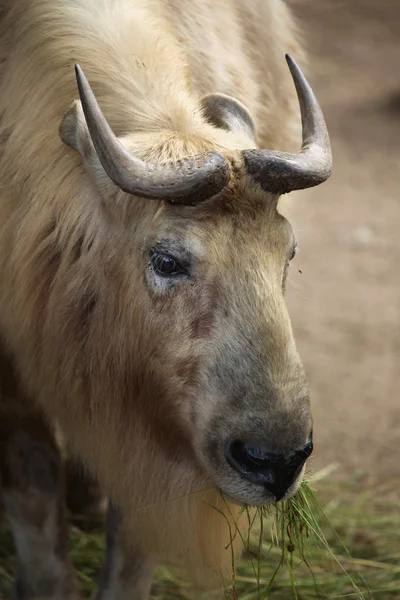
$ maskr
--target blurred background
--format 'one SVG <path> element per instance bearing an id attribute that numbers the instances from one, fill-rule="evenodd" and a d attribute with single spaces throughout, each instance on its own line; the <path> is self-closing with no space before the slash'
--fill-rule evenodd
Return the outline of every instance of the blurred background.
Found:
<path id="1" fill-rule="evenodd" d="M 355 472 L 372 484 L 400 476 L 400 104 L 400 0 L 290 0 L 290 4 L 295 12 L 309 52 L 309 68 L 310 80 L 323 109 L 331 136 L 334 162 L 333 174 L 325 185 L 297 195 L 294 220 L 299 240 L 300 252 L 293 263 L 289 275 L 294 284 L 288 286 L 288 301 L 299 349 L 308 373 L 313 400 L 315 451 L 312 467 L 317 468 L 332 462 L 340 463 L 335 474 L 347 476 Z"/>

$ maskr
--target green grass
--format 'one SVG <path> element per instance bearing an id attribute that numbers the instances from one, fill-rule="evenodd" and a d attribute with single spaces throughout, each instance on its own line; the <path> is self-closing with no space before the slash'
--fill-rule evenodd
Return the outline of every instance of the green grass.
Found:
<path id="1" fill-rule="evenodd" d="M 245 554 L 243 560 L 234 566 L 234 587 L 227 591 L 226 598 L 242 600 L 271 600 L 355 598 L 386 600 L 400 598 L 400 522 L 399 481 L 390 481 L 379 487 L 366 488 L 357 478 L 339 483 L 331 475 L 302 487 L 293 500 L 260 510 L 254 521 L 249 539 L 243 539 Z M 79 577 L 84 598 L 93 598 L 103 561 L 104 547 L 103 522 L 75 516 L 70 528 L 71 555 Z M 0 598 L 8 598 L 15 561 L 11 536 L 4 520 L 0 524 Z M 151 598 L 159 600 L 172 600 L 192 598 L 189 586 L 179 581 L 165 569 L 159 569 Z M 247 519 L 247 514 L 243 513 L 241 517 Z"/>

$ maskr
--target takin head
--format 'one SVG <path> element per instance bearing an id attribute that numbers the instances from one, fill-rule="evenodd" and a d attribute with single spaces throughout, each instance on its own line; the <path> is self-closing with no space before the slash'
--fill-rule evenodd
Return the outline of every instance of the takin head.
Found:
<path id="1" fill-rule="evenodd" d="M 136 297 L 146 298 L 137 325 L 137 347 L 142 349 L 143 357 L 137 357 L 144 388 L 153 396 L 153 380 L 157 379 L 159 392 L 145 425 L 158 436 L 162 427 L 185 440 L 195 461 L 213 482 L 234 503 L 257 505 L 288 498 L 299 486 L 306 462 L 312 451 L 312 422 L 308 389 L 303 367 L 297 352 L 284 299 L 285 282 L 289 264 L 296 252 L 296 239 L 289 223 L 277 210 L 278 195 L 320 184 L 329 177 L 331 168 L 330 142 L 322 112 L 309 85 L 293 60 L 287 57 L 298 95 L 303 123 L 303 145 L 298 154 L 257 149 L 220 152 L 208 151 L 165 164 L 150 163 L 137 158 L 112 132 L 82 71 L 77 66 L 77 77 L 81 103 L 76 103 L 62 123 L 60 130 L 63 141 L 79 152 L 87 169 L 104 193 L 111 189 L 123 191 L 134 196 L 165 201 L 152 204 L 151 219 L 138 214 Z M 254 139 L 254 124 L 245 106 L 228 96 L 212 95 L 203 99 L 203 110 L 209 122 L 225 131 L 238 131 Z M 164 410 L 163 426 L 157 425 L 155 415 Z"/>

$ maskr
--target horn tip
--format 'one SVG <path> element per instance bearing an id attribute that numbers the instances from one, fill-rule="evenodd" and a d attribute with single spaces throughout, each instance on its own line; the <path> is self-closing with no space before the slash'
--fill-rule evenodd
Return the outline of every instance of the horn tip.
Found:
<path id="1" fill-rule="evenodd" d="M 75 67 L 75 75 L 78 85 L 82 78 L 82 70 L 79 64 L 77 63 L 76 62 L 74 69 Z"/>
<path id="2" fill-rule="evenodd" d="M 76 79 L 80 96 L 82 101 L 82 94 L 84 93 L 88 93 L 87 89 L 89 85 L 85 75 L 82 69 L 78 63 L 76 63 L 75 66 L 75 71 Z"/>
<path id="3" fill-rule="evenodd" d="M 86 78 L 84 73 L 81 67 L 77 62 L 75 65 L 75 73 L 77 81 L 82 84 L 85 80 Z"/>
<path id="4" fill-rule="evenodd" d="M 297 64 L 293 57 L 287 53 L 286 52 L 285 57 L 286 61 L 290 70 L 292 74 L 300 71 L 301 73 L 300 69 Z"/>

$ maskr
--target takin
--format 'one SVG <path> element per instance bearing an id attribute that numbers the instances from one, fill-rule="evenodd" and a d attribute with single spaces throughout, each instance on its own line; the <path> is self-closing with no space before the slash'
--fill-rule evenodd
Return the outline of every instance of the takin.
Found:
<path id="1" fill-rule="evenodd" d="M 304 65 L 304 55 L 291 14 L 281 0 L 0 0 L 0 458 L 1 498 L 15 541 L 18 563 L 13 595 L 18 600 L 74 600 L 80 596 L 67 551 L 64 476 L 54 428 L 60 428 L 72 452 L 86 467 L 110 501 L 107 556 L 99 599 L 140 600 L 148 598 L 154 567 L 160 563 L 183 569 L 193 581 L 209 587 L 224 579 L 232 564 L 228 522 L 234 525 L 243 505 L 261 505 L 289 498 L 299 487 L 312 446 L 312 421 L 307 383 L 283 296 L 288 267 L 297 250 L 296 236 L 278 206 L 279 195 L 317 185 L 329 178 L 331 167 L 330 143 L 322 112 L 303 74 L 289 54 Z"/>

